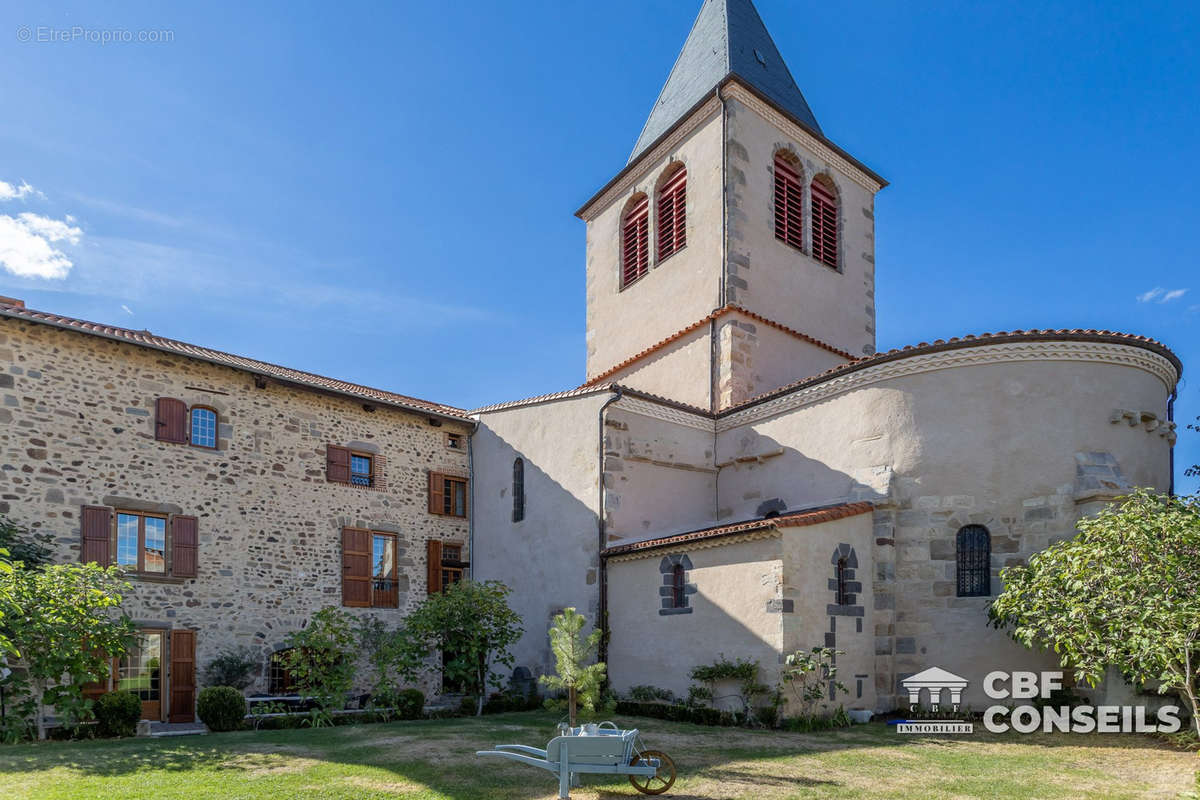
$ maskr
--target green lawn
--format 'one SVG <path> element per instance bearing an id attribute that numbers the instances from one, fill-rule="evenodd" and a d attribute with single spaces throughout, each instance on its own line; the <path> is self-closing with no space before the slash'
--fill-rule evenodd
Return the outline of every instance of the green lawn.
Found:
<path id="1" fill-rule="evenodd" d="M 475 758 L 474 751 L 499 743 L 545 744 L 557 719 L 547 713 L 533 712 L 488 717 L 290 731 L 250 732 L 174 738 L 0 746 L 0 797 L 48 800 L 202 799 L 385 798 L 521 799 L 555 797 L 555 784 L 549 773 L 497 760 Z M 646 719 L 618 718 L 619 725 L 642 728 L 647 746 L 673 755 L 681 776 L 666 798 L 895 798 L 1101 798 L 1194 797 L 1199 758 L 1147 738 L 1130 735 L 1036 735 L 909 737 L 879 724 L 808 735 L 701 727 Z M 640 797 L 627 782 L 585 775 L 583 788 L 572 791 L 574 799 Z"/>

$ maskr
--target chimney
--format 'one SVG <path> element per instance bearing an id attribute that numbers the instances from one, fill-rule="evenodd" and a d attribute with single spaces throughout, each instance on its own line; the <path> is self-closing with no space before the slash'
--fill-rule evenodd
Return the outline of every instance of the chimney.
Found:
<path id="1" fill-rule="evenodd" d="M 25 308 L 25 301 L 9 297 L 0 296 L 0 306 L 9 306 L 17 308 Z"/>

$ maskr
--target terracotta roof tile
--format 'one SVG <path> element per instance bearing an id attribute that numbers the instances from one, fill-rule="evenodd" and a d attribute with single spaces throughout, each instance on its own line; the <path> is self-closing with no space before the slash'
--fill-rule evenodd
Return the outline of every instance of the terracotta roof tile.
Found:
<path id="1" fill-rule="evenodd" d="M 872 511 L 874 506 L 868 502 L 853 502 L 826 506 L 781 514 L 775 517 L 758 519 L 708 528 L 606 548 L 601 555 L 606 557 L 654 549 L 763 529 L 806 526 L 819 524 L 865 513 Z"/>
<path id="2" fill-rule="evenodd" d="M 599 383 L 709 323 L 731 313 L 738 313 L 826 350 L 848 360 L 855 360 L 854 355 L 808 335 L 743 308 L 735 304 L 728 304 L 699 320 L 635 354 L 616 365 L 587 380 L 582 386 L 589 386 Z"/>
<path id="3" fill-rule="evenodd" d="M 1182 375 L 1182 362 L 1165 344 L 1148 337 L 1105 330 L 1083 329 L 1030 329 L 968 335 L 910 345 L 854 360 L 831 368 L 821 373 L 803 378 L 719 412 L 718 416 L 726 416 L 775 397 L 831 379 L 840 375 L 906 357 L 982 345 L 1026 341 L 1078 341 L 1101 342 L 1139 346 L 1156 353 L 1167 359 L 1175 369 L 1178 377 Z"/>
<path id="4" fill-rule="evenodd" d="M 402 408 L 407 410 L 469 421 L 467 411 L 457 408 L 383 390 L 347 382 L 223 352 L 155 335 L 145 330 L 137 331 L 29 309 L 11 302 L 0 302 L 0 316 L 19 319 L 133 344 L 229 367 L 275 379 L 282 382 Z"/>

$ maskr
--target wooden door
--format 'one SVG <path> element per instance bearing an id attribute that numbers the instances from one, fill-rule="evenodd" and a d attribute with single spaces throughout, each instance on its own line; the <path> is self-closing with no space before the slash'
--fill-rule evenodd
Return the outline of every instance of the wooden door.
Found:
<path id="1" fill-rule="evenodd" d="M 195 694 L 195 631 L 184 629 L 177 629 L 170 632 L 170 669 L 168 674 L 170 689 L 169 721 L 173 723 L 194 722 Z"/>

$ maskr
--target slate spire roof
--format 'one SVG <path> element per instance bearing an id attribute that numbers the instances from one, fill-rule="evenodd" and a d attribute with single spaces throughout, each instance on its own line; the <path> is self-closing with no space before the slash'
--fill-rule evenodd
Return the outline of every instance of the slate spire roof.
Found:
<path id="1" fill-rule="evenodd" d="M 754 6 L 751 0 L 704 0 L 701 10 L 631 154 L 629 162 L 633 161 L 709 92 L 731 75 L 735 75 L 815 133 L 821 135 L 820 127 Z"/>

